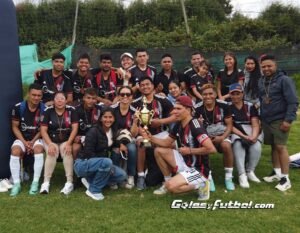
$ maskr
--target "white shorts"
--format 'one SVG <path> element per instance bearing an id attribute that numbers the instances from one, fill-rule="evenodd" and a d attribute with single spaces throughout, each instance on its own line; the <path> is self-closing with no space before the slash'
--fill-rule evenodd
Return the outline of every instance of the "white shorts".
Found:
<path id="1" fill-rule="evenodd" d="M 186 179 L 187 184 L 192 185 L 194 185 L 194 189 L 198 189 L 199 188 L 201 183 L 206 181 L 207 179 L 198 171 L 194 168 L 189 168 L 184 171 L 179 173 Z"/>
<path id="2" fill-rule="evenodd" d="M 179 173 L 184 171 L 190 168 L 186 165 L 186 164 L 182 156 L 177 150 L 173 150 L 173 154 L 177 168 L 176 171 L 176 173 Z"/>
<path id="3" fill-rule="evenodd" d="M 19 146 L 24 153 L 26 152 L 26 148 L 22 141 L 18 139 L 14 141 L 11 147 L 12 148 L 15 146 Z M 37 139 L 34 144 L 33 147 L 33 148 L 38 145 L 42 146 L 44 149 L 44 145 L 42 139 Z"/>

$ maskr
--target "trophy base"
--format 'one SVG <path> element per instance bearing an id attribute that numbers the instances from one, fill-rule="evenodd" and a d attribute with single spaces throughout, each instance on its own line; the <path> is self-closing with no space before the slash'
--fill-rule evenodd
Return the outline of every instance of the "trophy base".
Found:
<path id="1" fill-rule="evenodd" d="M 148 140 L 143 140 L 140 145 L 142 147 L 147 148 L 151 148 L 152 146 L 151 142 Z"/>

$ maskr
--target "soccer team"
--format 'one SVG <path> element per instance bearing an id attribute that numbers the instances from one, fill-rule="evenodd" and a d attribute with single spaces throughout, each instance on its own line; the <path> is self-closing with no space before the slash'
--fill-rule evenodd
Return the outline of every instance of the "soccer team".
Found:
<path id="1" fill-rule="evenodd" d="M 156 69 L 148 64 L 149 56 L 145 49 L 136 49 L 135 56 L 126 52 L 120 56 L 121 68 L 112 67 L 112 57 L 108 54 L 100 54 L 99 68 L 91 68 L 89 54 L 83 54 L 77 59 L 77 70 L 64 70 L 65 57 L 59 53 L 53 55 L 52 60 L 53 68 L 48 70 L 40 70 L 35 73 L 35 82 L 30 85 L 27 99 L 15 105 L 12 111 L 12 130 L 16 138 L 11 148 L 10 165 L 12 185 L 7 179 L 1 180 L 0 191 L 11 189 L 10 196 L 16 196 L 20 193 L 23 174 L 32 165 L 32 181 L 29 194 L 48 194 L 50 190 L 50 183 L 58 158 L 61 157 L 67 181 L 60 192 L 68 196 L 73 190 L 77 179 L 86 187 L 86 195 L 95 200 L 103 200 L 103 188 L 109 186 L 112 190 L 121 187 L 142 190 L 149 186 L 163 185 L 153 192 L 157 195 L 162 195 L 168 192 L 179 193 L 198 190 L 198 200 L 208 200 L 211 192 L 216 191 L 213 176 L 219 176 L 210 165 L 209 156 L 217 151 L 223 155 L 225 189 L 231 191 L 235 190 L 233 179 L 233 169 L 235 164 L 237 170 L 239 185 L 243 188 L 250 188 L 249 181 L 260 183 L 260 179 L 255 174 L 255 169 L 259 162 L 263 143 L 271 146 L 272 156 L 272 173 L 262 178 L 266 182 L 279 182 L 275 187 L 282 192 L 292 187 L 289 177 L 289 157 L 286 145 L 291 125 L 296 118 L 298 103 L 296 91 L 293 81 L 278 67 L 274 56 L 265 54 L 258 59 L 252 56 L 245 57 L 244 71 L 238 69 L 237 60 L 234 54 L 230 52 L 224 53 L 224 69 L 220 70 L 216 76 L 208 61 L 198 51 L 191 55 L 191 68 L 181 73 L 174 70 L 172 55 L 164 54 L 161 58 L 161 70 L 158 74 Z M 151 113 L 152 118 L 148 125 L 144 125 L 141 116 L 142 109 Z M 40 188 L 39 181 L 44 168 L 44 178 Z M 24 162 L 31 159 L 33 164 Z"/>

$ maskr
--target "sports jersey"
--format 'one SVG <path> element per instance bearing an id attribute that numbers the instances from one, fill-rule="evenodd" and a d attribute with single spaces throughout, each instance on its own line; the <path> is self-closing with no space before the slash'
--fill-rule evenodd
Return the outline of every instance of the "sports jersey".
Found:
<path id="1" fill-rule="evenodd" d="M 198 74 L 195 74 L 190 77 L 190 89 L 194 88 L 195 86 L 197 90 L 200 94 L 201 92 L 201 88 L 204 84 L 213 83 L 213 81 L 211 77 L 211 76 L 202 77 Z"/>
<path id="2" fill-rule="evenodd" d="M 52 69 L 48 70 L 44 70 L 40 72 L 40 74 L 35 81 L 35 83 L 39 84 L 42 88 L 43 92 L 43 96 L 42 101 L 45 103 L 54 99 L 55 92 L 59 91 L 63 91 L 64 93 L 68 94 L 72 93 L 73 89 L 72 88 L 71 79 L 72 73 L 69 71 L 65 71 L 60 75 L 56 77 L 53 77 L 52 73 Z"/>
<path id="3" fill-rule="evenodd" d="M 84 136 L 89 129 L 95 124 L 96 124 L 99 119 L 103 105 L 96 105 L 91 109 L 84 109 L 84 105 L 83 103 L 75 107 L 75 109 L 77 113 L 79 122 L 79 128 L 78 135 L 83 136 Z"/>
<path id="4" fill-rule="evenodd" d="M 163 85 L 163 89 L 162 92 L 167 96 L 169 92 L 169 91 L 168 87 L 170 82 L 175 80 L 179 82 L 181 81 L 180 78 L 181 78 L 177 71 L 173 70 L 172 69 L 170 77 L 166 76 L 163 70 L 156 76 L 155 76 L 154 80 L 154 84 L 155 88 L 161 83 Z"/>
<path id="5" fill-rule="evenodd" d="M 84 93 L 82 93 L 82 89 L 89 88 L 93 87 L 92 86 L 92 74 L 89 72 L 87 73 L 85 77 L 81 77 L 78 72 L 78 70 L 76 70 L 73 74 L 71 79 L 71 83 L 73 88 L 73 101 L 78 101 L 80 102 L 82 100 Z"/>
<path id="6" fill-rule="evenodd" d="M 204 128 L 201 125 L 197 118 L 193 118 L 183 129 L 181 122 L 177 122 L 174 127 L 170 130 L 169 136 L 177 141 L 179 147 L 183 146 L 193 148 L 200 148 L 204 141 L 209 138 Z M 209 159 L 208 155 L 184 155 L 183 158 L 187 166 L 194 167 L 199 171 L 207 178 L 209 174 Z"/>
<path id="7" fill-rule="evenodd" d="M 125 114 L 127 115 L 122 115 L 122 114 L 120 110 L 120 104 L 119 102 L 115 104 L 110 107 L 114 109 L 114 111 L 116 119 L 116 124 L 118 129 L 125 129 L 130 130 L 132 125 L 133 120 L 135 112 L 137 111 L 134 107 L 130 105 L 127 113 Z"/>
<path id="8" fill-rule="evenodd" d="M 20 122 L 19 123 L 19 128 L 23 136 L 26 141 L 31 141 L 39 131 L 41 116 L 43 112 L 44 106 L 43 102 L 39 104 L 34 112 L 29 111 L 27 100 L 24 102 L 25 106 L 21 110 L 23 102 L 21 102 L 17 104 L 13 107 L 11 115 L 12 119 L 12 120 Z"/>
<path id="9" fill-rule="evenodd" d="M 223 96 L 229 93 L 229 86 L 234 83 L 236 83 L 241 80 L 244 80 L 244 74 L 242 70 L 238 69 L 237 71 L 233 71 L 232 73 L 228 75 L 223 68 L 222 70 L 220 70 L 217 76 L 217 80 L 221 82 L 221 92 L 222 96 Z"/>
<path id="10" fill-rule="evenodd" d="M 171 102 L 166 98 L 159 95 L 154 95 L 154 98 L 152 102 L 151 103 L 147 103 L 147 108 L 149 111 L 153 110 L 154 112 L 153 119 L 157 119 L 156 118 L 160 119 L 169 117 L 170 113 L 173 108 L 173 106 Z M 142 97 L 139 97 L 139 98 L 135 100 L 132 102 L 132 106 L 137 109 L 138 107 L 141 111 L 143 108 L 143 102 Z M 151 134 L 157 134 L 167 129 L 165 128 L 167 127 L 163 126 L 156 128 L 151 127 L 151 125 L 148 127 Z"/>
<path id="11" fill-rule="evenodd" d="M 53 106 L 52 106 L 48 108 L 47 108 L 44 113 L 41 121 L 41 125 L 43 126 L 47 126 L 48 128 L 48 134 L 51 140 L 55 143 L 61 143 L 67 141 L 71 133 L 72 129 L 72 124 L 78 123 L 78 116 L 76 112 L 74 107 L 69 106 L 65 106 L 67 107 L 61 117 L 56 112 Z"/>
<path id="12" fill-rule="evenodd" d="M 254 106 L 254 105 L 249 102 L 245 101 L 244 101 L 241 109 L 238 109 L 234 104 L 230 103 L 229 104 L 234 122 L 238 124 L 251 124 L 251 118 L 254 117 L 259 117 L 258 111 Z"/>
<path id="13" fill-rule="evenodd" d="M 191 77 L 196 74 L 198 73 L 192 68 L 189 69 L 184 72 L 183 80 L 185 83 L 188 90 L 190 89 L 191 81 Z"/>
<path id="14" fill-rule="evenodd" d="M 97 89 L 98 91 L 98 95 L 103 98 L 108 99 L 111 101 L 113 101 L 116 96 L 117 87 L 122 86 L 123 82 L 118 76 L 116 72 L 113 70 L 110 71 L 110 74 L 107 80 L 104 79 L 103 75 L 101 70 L 94 75 L 92 82 L 93 83 L 93 87 Z"/>
<path id="15" fill-rule="evenodd" d="M 225 121 L 224 120 L 229 117 L 231 117 L 231 112 L 228 103 L 224 101 L 218 100 L 216 100 L 214 109 L 212 111 L 208 111 L 205 107 L 203 103 L 204 102 L 199 102 L 199 103 L 195 105 L 195 117 L 197 118 L 201 117 L 205 120 L 204 121 L 203 123 L 205 128 L 209 125 L 217 124 L 220 123 L 224 125 L 225 123 Z"/>

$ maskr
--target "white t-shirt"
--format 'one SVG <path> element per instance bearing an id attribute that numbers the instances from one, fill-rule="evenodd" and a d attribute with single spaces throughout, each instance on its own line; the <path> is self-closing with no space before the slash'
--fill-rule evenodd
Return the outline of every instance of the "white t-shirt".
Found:
<path id="1" fill-rule="evenodd" d="M 111 129 L 107 132 L 106 133 L 108 140 L 108 145 L 109 147 L 112 146 L 113 142 L 112 138 L 113 139 L 112 129 Z"/>

